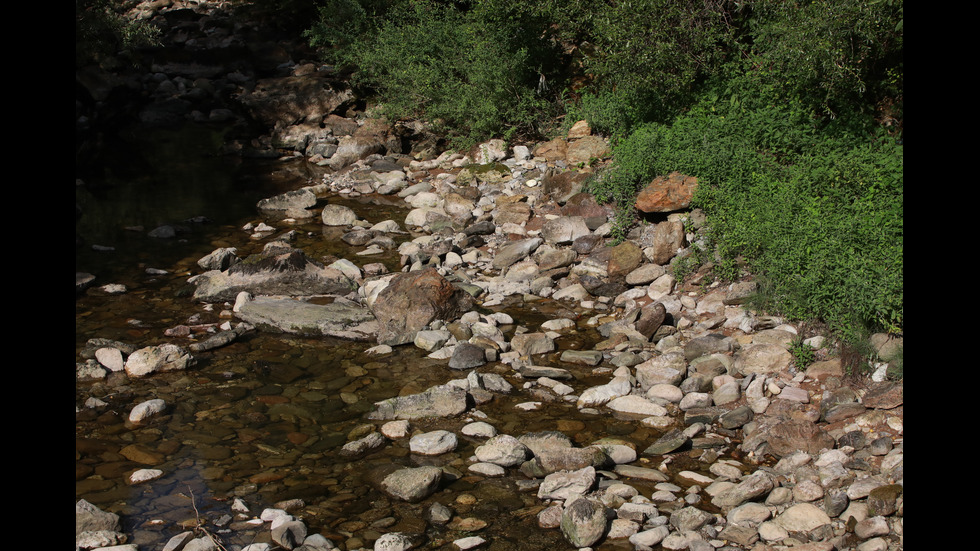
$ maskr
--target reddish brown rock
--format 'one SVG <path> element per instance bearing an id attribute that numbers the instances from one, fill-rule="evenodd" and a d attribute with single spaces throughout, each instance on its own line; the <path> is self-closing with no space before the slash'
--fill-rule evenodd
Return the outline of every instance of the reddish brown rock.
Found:
<path id="1" fill-rule="evenodd" d="M 666 309 L 662 303 L 657 302 L 644 306 L 641 310 L 639 318 L 635 324 L 636 330 L 642 334 L 648 339 L 652 337 L 665 321 L 666 317 Z"/>
<path id="2" fill-rule="evenodd" d="M 127 459 L 136 463 L 147 465 L 158 465 L 164 462 L 166 458 L 163 454 L 149 448 L 140 444 L 131 444 L 121 449 L 119 453 Z"/>
<path id="3" fill-rule="evenodd" d="M 432 268 L 400 274 L 394 277 L 386 288 L 380 292 L 372 307 L 373 312 L 379 323 L 378 344 L 397 345 L 413 342 L 416 333 L 434 320 L 453 321 L 471 308 L 473 304 L 472 297 L 464 291 L 456 287 Z"/>
<path id="4" fill-rule="evenodd" d="M 563 159 L 566 157 L 568 146 L 567 142 L 563 139 L 559 138 L 554 139 L 543 143 L 537 146 L 533 152 L 535 156 L 543 157 L 547 161 L 555 161 Z"/>
<path id="5" fill-rule="evenodd" d="M 835 441 L 831 435 L 812 422 L 801 420 L 788 420 L 779 423 L 772 427 L 768 434 L 768 442 L 774 453 L 779 456 L 784 456 L 796 451 L 802 451 L 812 454 L 816 454 L 825 449 L 834 449 Z"/>
<path id="6" fill-rule="evenodd" d="M 678 211 L 688 208 L 697 185 L 697 178 L 690 176 L 686 176 L 677 172 L 673 172 L 667 176 L 660 176 L 656 178 L 637 195 L 636 208 L 642 212 L 651 213 L 664 213 Z"/>
<path id="7" fill-rule="evenodd" d="M 573 126 L 569 129 L 567 138 L 572 139 L 576 139 L 592 135 L 592 130 L 587 120 L 580 120 L 573 124 Z"/>
<path id="8" fill-rule="evenodd" d="M 563 203 L 570 200 L 571 197 L 581 193 L 588 175 L 587 173 L 570 170 L 558 172 L 549 171 L 542 179 L 542 183 L 543 189 L 546 195 L 559 203 Z"/>
<path id="9" fill-rule="evenodd" d="M 883 382 L 870 389 L 864 396 L 862 400 L 865 407 L 878 409 L 891 409 L 903 405 L 903 384 L 895 382 Z"/>

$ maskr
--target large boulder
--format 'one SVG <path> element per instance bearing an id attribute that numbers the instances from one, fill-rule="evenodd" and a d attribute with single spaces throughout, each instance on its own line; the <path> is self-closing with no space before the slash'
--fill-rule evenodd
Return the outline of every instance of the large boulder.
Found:
<path id="1" fill-rule="evenodd" d="M 319 120 L 332 113 L 353 100 L 353 93 L 349 90 L 336 90 L 327 79 L 315 74 L 310 75 L 263 79 L 259 80 L 252 91 L 242 95 L 239 99 L 246 107 L 252 116 L 264 126 L 270 128 L 288 126 L 311 120 Z"/>
<path id="2" fill-rule="evenodd" d="M 376 409 L 367 415 L 369 419 L 378 420 L 409 420 L 432 417 L 451 417 L 466 411 L 468 404 L 466 391 L 456 386 L 448 385 L 441 385 L 432 387 L 421 393 L 395 397 L 376 403 Z"/>
<path id="3" fill-rule="evenodd" d="M 317 199 L 316 195 L 309 189 L 304 188 L 296 190 L 288 191 L 259 201 L 256 206 L 259 210 L 267 213 L 278 214 L 284 217 L 299 218 L 312 218 L 314 214 L 309 208 L 315 206 Z"/>
<path id="4" fill-rule="evenodd" d="M 376 338 L 379 325 L 370 309 L 352 303 L 336 301 L 328 304 L 317 304 L 289 298 L 273 297 L 256 297 L 251 300 L 242 301 L 235 311 L 237 317 L 259 328 L 276 332 L 309 336 L 330 336 L 358 341 L 370 341 Z"/>
<path id="5" fill-rule="evenodd" d="M 233 301 L 243 291 L 258 295 L 308 296 L 325 294 L 345 295 L 357 289 L 357 284 L 340 270 L 325 266 L 309 258 L 301 250 L 285 249 L 275 249 L 268 252 L 253 255 L 223 271 L 214 270 L 201 274 L 190 281 L 194 286 L 193 299 L 207 302 Z"/>
<path id="6" fill-rule="evenodd" d="M 379 292 L 372 305 L 372 310 L 379 323 L 378 344 L 397 345 L 413 342 L 417 333 L 434 320 L 453 321 L 473 307 L 472 297 L 468 293 L 452 284 L 433 268 L 400 274 L 392 278 L 384 289 Z"/>
<path id="7" fill-rule="evenodd" d="M 694 192 L 697 186 L 697 178 L 690 176 L 686 176 L 677 172 L 673 172 L 667 176 L 659 176 L 638 193 L 636 201 L 636 209 L 646 213 L 665 213 L 683 210 L 689 207 Z"/>

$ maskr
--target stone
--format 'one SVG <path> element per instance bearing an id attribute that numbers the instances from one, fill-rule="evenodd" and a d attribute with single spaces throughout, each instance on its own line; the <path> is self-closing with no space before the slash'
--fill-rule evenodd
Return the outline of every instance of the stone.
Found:
<path id="1" fill-rule="evenodd" d="M 337 301 L 326 304 L 321 304 L 286 298 L 260 296 L 239 303 L 235 313 L 236 317 L 262 330 L 307 336 L 330 336 L 356 341 L 372 341 L 377 339 L 379 328 L 376 318 L 370 309 L 353 303 Z"/>
<path id="2" fill-rule="evenodd" d="M 643 335 L 649 340 L 663 324 L 666 319 L 667 314 L 665 306 L 662 303 L 658 302 L 643 306 L 639 317 L 635 323 L 636 330 Z"/>
<path id="3" fill-rule="evenodd" d="M 663 416 L 667 414 L 667 410 L 663 407 L 637 395 L 629 395 L 615 398 L 609 401 L 606 405 L 607 408 L 622 413 L 647 416 Z"/>
<path id="4" fill-rule="evenodd" d="M 565 537 L 574 547 L 579 548 L 591 546 L 602 538 L 606 531 L 607 527 L 605 508 L 599 501 L 583 497 L 578 497 L 567 503 L 564 509 L 560 526 L 562 532 Z"/>
<path id="5" fill-rule="evenodd" d="M 523 333 L 513 337 L 511 341 L 511 349 L 523 356 L 528 356 L 546 353 L 555 350 L 554 340 L 543 333 Z"/>
<path id="6" fill-rule="evenodd" d="M 584 218 L 580 216 L 565 216 L 546 221 L 541 230 L 541 235 L 548 244 L 569 244 L 578 238 L 591 233 L 585 222 Z"/>
<path id="7" fill-rule="evenodd" d="M 317 198 L 315 194 L 308 189 L 301 189 L 288 191 L 278 195 L 260 200 L 255 206 L 261 211 L 282 211 L 287 212 L 291 215 L 305 211 L 316 204 Z M 306 217 L 312 217 L 312 213 L 308 213 Z"/>
<path id="8" fill-rule="evenodd" d="M 303 522 L 297 520 L 293 520 L 274 525 L 271 531 L 271 536 L 273 541 L 283 548 L 291 550 L 296 548 L 303 544 L 307 534 L 307 528 Z"/>
<path id="9" fill-rule="evenodd" d="M 569 164 L 574 166 L 579 164 L 590 165 L 593 161 L 603 160 L 611 154 L 611 149 L 604 139 L 598 136 L 589 135 L 575 140 L 570 140 L 566 152 L 566 159 Z"/>
<path id="10" fill-rule="evenodd" d="M 309 258 L 300 250 L 272 248 L 251 256 L 233 265 L 224 271 L 211 270 L 188 280 L 194 286 L 193 299 L 205 302 L 234 301 L 239 293 L 244 291 L 257 295 L 307 296 L 316 295 L 345 295 L 357 289 L 357 284 L 339 270 L 327 267 Z"/>
<path id="11" fill-rule="evenodd" d="M 886 382 L 878 383 L 868 390 L 862 398 L 862 402 L 865 407 L 877 409 L 893 409 L 903 404 L 903 382 Z"/>
<path id="12" fill-rule="evenodd" d="M 417 333 L 434 320 L 453 321 L 472 308 L 473 302 L 470 295 L 447 280 L 433 268 L 400 274 L 393 277 L 388 284 L 377 296 L 371 308 L 379 324 L 377 342 L 393 346 L 413 341 Z"/>
<path id="13" fill-rule="evenodd" d="M 458 437 L 452 432 L 444 430 L 437 430 L 429 432 L 418 434 L 414 436 L 410 439 L 410 448 L 411 452 L 423 455 L 440 455 L 455 450 L 458 443 Z"/>
<path id="14" fill-rule="evenodd" d="M 652 263 L 660 265 L 667 264 L 671 259 L 675 257 L 679 249 L 684 246 L 685 234 L 683 223 L 676 221 L 666 221 L 657 224 L 653 238 L 653 243 L 649 252 L 649 258 Z"/>
<path id="15" fill-rule="evenodd" d="M 166 343 L 156 346 L 144 347 L 130 354 L 125 363 L 125 370 L 128 376 L 135 378 L 143 377 L 155 372 L 161 372 L 183 370 L 195 362 L 190 354 L 178 345 Z"/>
<path id="16" fill-rule="evenodd" d="M 341 205 L 329 204 L 324 206 L 321 212 L 321 220 L 324 225 L 329 226 L 350 226 L 356 223 L 358 218 L 355 212 L 348 207 Z"/>
<path id="17" fill-rule="evenodd" d="M 698 183 L 695 177 L 682 175 L 678 172 L 673 172 L 666 176 L 659 176 L 639 192 L 636 199 L 636 208 L 642 212 L 649 213 L 665 213 L 678 211 L 688 208 Z"/>
<path id="18" fill-rule="evenodd" d="M 575 471 L 561 471 L 547 475 L 539 486 L 537 494 L 539 499 L 551 499 L 568 500 L 582 496 L 592 489 L 596 480 L 596 472 L 594 467 L 589 466 Z"/>
<path id="19" fill-rule="evenodd" d="M 120 518 L 118 514 L 103 511 L 96 506 L 81 498 L 76 504 L 76 536 L 82 532 L 103 530 L 108 531 L 119 531 L 121 528 Z"/>
<path id="20" fill-rule="evenodd" d="M 408 502 L 415 503 L 434 493 L 442 479 L 442 469 L 438 467 L 424 466 L 415 468 L 403 468 L 395 471 L 384 478 L 381 485 L 384 491 L 392 496 Z"/>
<path id="21" fill-rule="evenodd" d="M 131 410 L 129 417 L 129 422 L 138 424 L 147 418 L 163 411 L 166 407 L 165 401 L 161 399 L 152 399 L 140 403 Z"/>
<path id="22" fill-rule="evenodd" d="M 530 255 L 544 240 L 540 238 L 529 238 L 511 242 L 499 248 L 493 258 L 492 265 L 495 269 L 501 269 L 506 268 Z"/>
<path id="23" fill-rule="evenodd" d="M 758 471 L 746 477 L 737 484 L 720 492 L 711 499 L 712 504 L 726 511 L 730 510 L 746 502 L 768 494 L 775 487 L 774 476 L 763 471 Z"/>
<path id="24" fill-rule="evenodd" d="M 775 517 L 774 521 L 789 533 L 798 532 L 807 534 L 823 526 L 830 524 L 831 520 L 823 510 L 813 504 L 807 503 L 799 503 L 794 505 Z"/>
<path id="25" fill-rule="evenodd" d="M 471 369 L 486 364 L 486 355 L 485 348 L 468 342 L 464 342 L 457 345 L 453 351 L 448 364 L 451 369 Z"/>
<path id="26" fill-rule="evenodd" d="M 369 419 L 382 420 L 392 420 L 396 419 L 409 420 L 431 417 L 448 417 L 460 414 L 467 409 L 467 394 L 465 390 L 452 385 L 439 385 L 428 389 L 421 393 L 395 397 L 376 403 L 374 411 L 368 414 Z"/>
<path id="27" fill-rule="evenodd" d="M 651 455 L 663 455 L 680 449 L 690 443 L 690 439 L 681 429 L 674 429 L 663 435 L 643 451 L 644 454 Z"/>
<path id="28" fill-rule="evenodd" d="M 237 249 L 234 247 L 217 248 L 207 255 L 198 260 L 197 265 L 205 270 L 225 270 L 239 261 L 237 254 Z"/>
<path id="29" fill-rule="evenodd" d="M 373 551 L 407 551 L 416 547 L 416 539 L 408 534 L 398 532 L 384 533 L 374 542 Z"/>
<path id="30" fill-rule="evenodd" d="M 496 464 L 505 467 L 510 467 L 518 465 L 522 463 L 527 459 L 528 453 L 528 448 L 516 438 L 510 435 L 504 434 L 495 436 L 486 441 L 483 445 L 477 447 L 475 451 L 475 456 L 479 461 Z"/>
<path id="31" fill-rule="evenodd" d="M 95 351 L 96 360 L 103 366 L 110 371 L 122 371 L 125 366 L 125 362 L 122 353 L 118 348 L 112 347 L 101 347 Z"/>
<path id="32" fill-rule="evenodd" d="M 745 376 L 750 374 L 763 375 L 787 371 L 794 361 L 792 355 L 784 348 L 775 344 L 762 343 L 749 345 L 737 353 L 733 367 L 734 374 Z"/>
<path id="33" fill-rule="evenodd" d="M 832 436 L 813 422 L 804 420 L 786 420 L 776 424 L 767 431 L 767 439 L 774 454 L 778 457 L 790 454 L 797 451 L 803 451 L 808 453 L 815 454 L 825 449 L 833 449 L 836 444 Z"/>

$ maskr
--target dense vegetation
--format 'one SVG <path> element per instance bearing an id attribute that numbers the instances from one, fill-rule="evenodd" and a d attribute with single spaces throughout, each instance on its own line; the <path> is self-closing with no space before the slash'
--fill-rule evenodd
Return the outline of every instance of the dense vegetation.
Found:
<path id="1" fill-rule="evenodd" d="M 598 198 L 618 204 L 617 236 L 643 221 L 632 208 L 636 193 L 654 177 L 674 170 L 699 177 L 695 202 L 707 215 L 706 233 L 691 256 L 674 266 L 678 273 L 691 269 L 691 261 L 712 263 L 716 277 L 735 278 L 746 268 L 764 285 L 760 300 L 768 310 L 798 319 L 826 322 L 846 341 L 857 342 L 867 331 L 903 331 L 903 8 L 901 0 L 538 0 L 282 0 L 254 5 L 288 33 L 299 27 L 327 61 L 349 71 L 353 83 L 376 98 L 379 111 L 391 118 L 423 118 L 461 147 L 495 136 L 517 141 L 548 138 L 582 118 L 614 143 L 614 161 L 590 182 L 590 191 Z M 155 28 L 119 17 L 108 0 L 77 0 L 76 5 L 76 65 L 154 42 Z"/>
<path id="2" fill-rule="evenodd" d="M 795 318 L 824 321 L 846 340 L 855 342 L 869 331 L 903 331 L 903 8 L 901 0 L 622 0 L 618 1 L 554 0 L 527 2 L 516 0 L 323 0 L 318 21 L 306 34 L 330 61 L 351 69 L 355 83 L 375 93 L 387 116 L 427 118 L 461 145 L 491 137 L 526 139 L 543 138 L 582 117 L 614 141 L 615 161 L 589 185 L 599 199 L 618 203 L 620 236 L 639 220 L 632 208 L 636 192 L 655 176 L 677 170 L 700 178 L 695 202 L 707 215 L 704 261 L 714 261 L 717 277 L 733 278 L 745 267 L 763 283 L 761 299 L 769 310 Z"/>

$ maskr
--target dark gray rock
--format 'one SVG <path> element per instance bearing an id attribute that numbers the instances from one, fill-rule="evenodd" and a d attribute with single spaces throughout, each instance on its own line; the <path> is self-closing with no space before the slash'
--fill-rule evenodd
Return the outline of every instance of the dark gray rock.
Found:
<path id="1" fill-rule="evenodd" d="M 483 347 L 471 343 L 465 342 L 456 346 L 450 359 L 449 363 L 449 367 L 453 369 L 468 369 L 477 367 L 486 364 L 486 353 Z"/>

